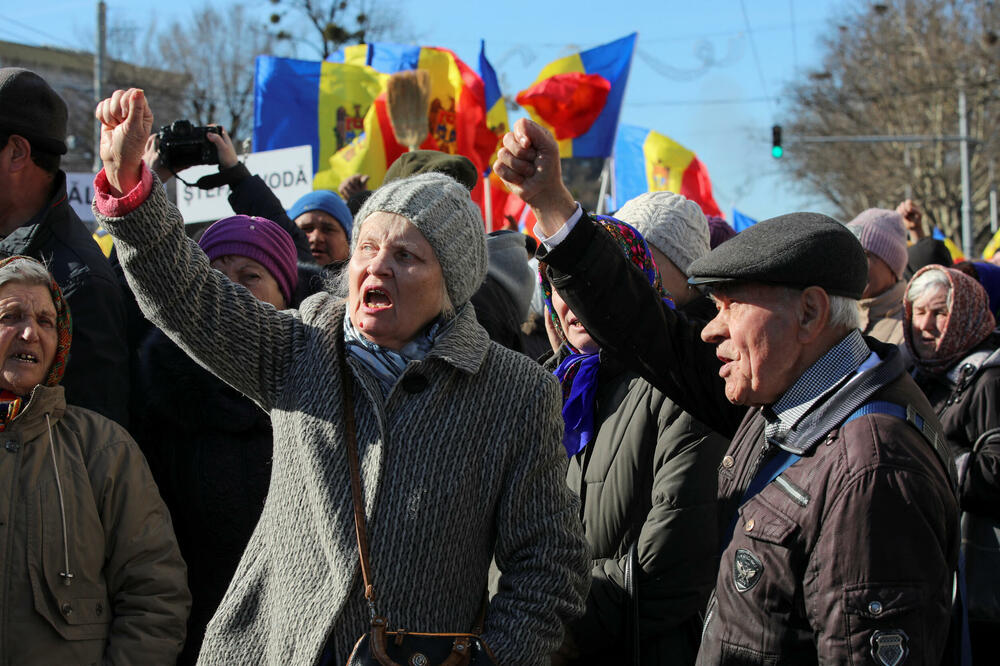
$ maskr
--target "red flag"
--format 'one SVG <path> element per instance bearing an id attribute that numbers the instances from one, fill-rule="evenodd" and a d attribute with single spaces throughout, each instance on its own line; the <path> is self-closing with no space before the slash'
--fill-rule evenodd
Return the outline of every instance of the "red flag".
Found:
<path id="1" fill-rule="evenodd" d="M 575 138 L 586 133 L 603 110 L 612 84 L 604 77 L 598 74 L 587 74 L 579 72 L 570 72 L 551 76 L 518 93 L 516 100 L 521 106 L 530 107 L 546 123 L 554 128 L 556 139 L 561 140 Z"/>

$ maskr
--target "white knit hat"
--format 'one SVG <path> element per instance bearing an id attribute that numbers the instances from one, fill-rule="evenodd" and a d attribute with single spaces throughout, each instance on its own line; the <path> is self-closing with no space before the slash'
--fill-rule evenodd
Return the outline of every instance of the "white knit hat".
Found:
<path id="1" fill-rule="evenodd" d="M 458 308 L 465 304 L 482 283 L 487 272 L 487 257 L 484 225 L 478 208 L 471 200 L 468 189 L 443 173 L 427 172 L 387 183 L 375 191 L 366 201 L 355 217 L 352 239 L 352 252 L 358 241 L 360 229 L 370 215 L 379 211 L 398 214 L 404 217 L 418 229 L 431 246 L 441 267 L 448 295 L 454 308 Z"/>
<path id="2" fill-rule="evenodd" d="M 710 252 L 710 237 L 708 223 L 699 205 L 681 195 L 664 191 L 645 193 L 628 201 L 614 216 L 636 228 L 649 243 L 665 255 L 686 275 L 692 262 Z"/>

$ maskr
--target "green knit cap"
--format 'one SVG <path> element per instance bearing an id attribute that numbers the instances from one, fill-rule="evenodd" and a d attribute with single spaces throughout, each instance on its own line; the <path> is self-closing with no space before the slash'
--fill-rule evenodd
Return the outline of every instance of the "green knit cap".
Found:
<path id="1" fill-rule="evenodd" d="M 464 305 L 481 285 L 486 275 L 487 259 L 484 225 L 478 208 L 471 200 L 468 190 L 452 178 L 441 173 L 428 172 L 393 181 L 382 186 L 371 195 L 355 217 L 352 239 L 352 252 L 357 243 L 361 228 L 369 216 L 376 212 L 394 213 L 403 216 L 418 229 L 431 246 L 441 267 L 449 298 L 456 309 Z"/>

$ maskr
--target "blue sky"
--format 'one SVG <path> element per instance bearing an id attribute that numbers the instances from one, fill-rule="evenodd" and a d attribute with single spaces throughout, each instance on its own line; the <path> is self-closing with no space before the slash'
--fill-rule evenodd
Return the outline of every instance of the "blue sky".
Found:
<path id="1" fill-rule="evenodd" d="M 512 95 L 531 84 L 540 69 L 553 59 L 639 31 L 639 39 L 620 121 L 656 130 L 694 150 L 710 172 L 717 201 L 728 219 L 734 206 L 758 220 L 795 210 L 832 211 L 821 199 L 801 193 L 791 181 L 785 163 L 770 156 L 771 126 L 786 114 L 783 95 L 787 83 L 820 65 L 819 37 L 834 28 L 836 18 L 856 4 L 848 0 L 790 0 L 604 1 L 578 0 L 574 2 L 446 0 L 393 0 L 394 13 L 401 17 L 402 33 L 420 44 L 450 48 L 474 68 L 481 38 L 486 39 L 487 53 L 498 72 L 505 93 Z M 6 3 L 0 10 L 0 40 L 87 49 L 92 46 L 97 0 L 42 0 L 29 3 Z M 152 20 L 162 23 L 186 17 L 204 3 L 193 0 L 173 0 L 150 10 L 147 3 L 108 1 L 109 24 L 117 18 L 140 25 Z M 246 0 L 248 7 L 266 16 L 271 5 L 265 0 Z M 216 0 L 219 9 L 227 0 Z"/>

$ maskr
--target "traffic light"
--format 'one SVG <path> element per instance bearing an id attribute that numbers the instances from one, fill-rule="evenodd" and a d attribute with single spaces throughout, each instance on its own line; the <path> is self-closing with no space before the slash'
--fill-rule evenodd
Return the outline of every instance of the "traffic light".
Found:
<path id="1" fill-rule="evenodd" d="M 772 157 L 777 159 L 783 157 L 782 136 L 782 129 L 780 125 L 774 125 L 772 128 Z"/>

